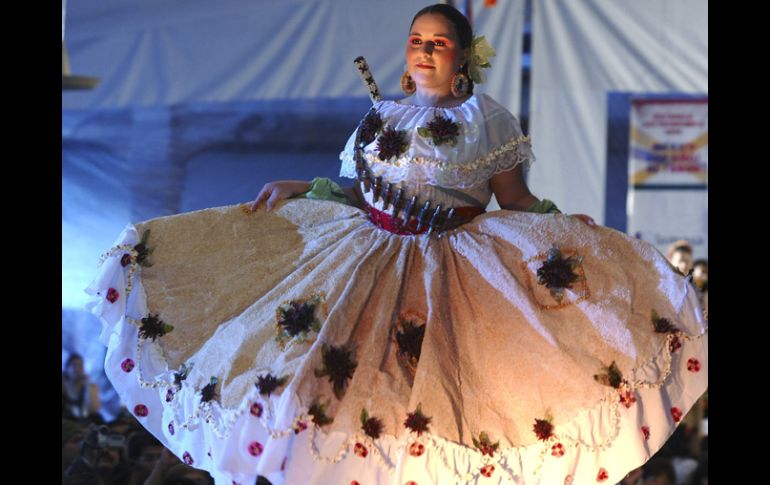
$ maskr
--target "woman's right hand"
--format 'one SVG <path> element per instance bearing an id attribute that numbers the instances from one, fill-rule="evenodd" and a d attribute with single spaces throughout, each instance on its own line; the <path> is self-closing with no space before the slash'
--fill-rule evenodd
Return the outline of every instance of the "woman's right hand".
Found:
<path id="1" fill-rule="evenodd" d="M 311 187 L 311 183 L 306 181 L 294 180 L 288 180 L 286 181 L 276 181 L 265 184 L 259 193 L 256 199 L 249 208 L 252 212 L 258 209 L 261 204 L 266 202 L 266 210 L 269 211 L 274 207 L 277 202 L 309 191 Z"/>

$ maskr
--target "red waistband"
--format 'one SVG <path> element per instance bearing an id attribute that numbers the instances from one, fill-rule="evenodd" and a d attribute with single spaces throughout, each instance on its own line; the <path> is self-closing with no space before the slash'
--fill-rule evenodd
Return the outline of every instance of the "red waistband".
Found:
<path id="1" fill-rule="evenodd" d="M 412 235 L 425 233 L 428 229 L 428 224 L 426 223 L 417 231 L 417 218 L 411 218 L 405 226 L 401 217 L 395 219 L 393 216 L 375 208 L 368 204 L 365 204 L 365 208 L 368 213 L 369 218 L 375 225 L 392 233 L 400 235 Z M 454 216 L 452 217 L 470 220 L 475 217 L 486 212 L 484 207 L 466 206 L 455 207 Z"/>

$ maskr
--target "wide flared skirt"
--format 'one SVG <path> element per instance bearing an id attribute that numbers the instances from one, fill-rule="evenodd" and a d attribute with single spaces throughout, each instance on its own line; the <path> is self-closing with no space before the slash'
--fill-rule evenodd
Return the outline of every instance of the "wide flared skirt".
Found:
<path id="1" fill-rule="evenodd" d="M 569 216 L 502 211 L 489 212 L 441 236 L 398 236 L 373 225 L 361 209 L 329 201 L 298 199 L 281 202 L 272 212 L 248 212 L 244 206 L 230 206 L 160 218 L 127 227 L 103 258 L 98 275 L 87 290 L 94 298 L 89 308 L 103 320 L 102 342 L 109 348 L 104 367 L 124 403 L 143 425 L 186 463 L 208 470 L 218 483 L 252 483 L 261 474 L 275 484 L 334 483 L 384 484 L 479 483 L 614 483 L 656 453 L 707 386 L 707 327 L 691 284 L 651 245 L 605 227 L 592 228 Z"/>

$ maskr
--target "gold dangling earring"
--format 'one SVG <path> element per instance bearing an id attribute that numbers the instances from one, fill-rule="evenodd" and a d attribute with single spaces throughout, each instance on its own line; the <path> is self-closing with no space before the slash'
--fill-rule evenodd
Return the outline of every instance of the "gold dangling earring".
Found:
<path id="1" fill-rule="evenodd" d="M 469 80 L 467 76 L 461 72 L 457 72 L 452 78 L 450 84 L 450 89 L 453 95 L 458 98 L 464 96 L 468 93 L 469 87 Z"/>
<path id="2" fill-rule="evenodd" d="M 414 81 L 410 75 L 407 69 L 401 77 L 400 82 L 402 91 L 408 96 L 413 94 L 416 90 L 416 85 Z"/>

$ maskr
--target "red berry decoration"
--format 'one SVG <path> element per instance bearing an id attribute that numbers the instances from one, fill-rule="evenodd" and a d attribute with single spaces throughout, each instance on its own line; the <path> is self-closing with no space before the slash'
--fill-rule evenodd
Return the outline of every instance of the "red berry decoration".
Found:
<path id="1" fill-rule="evenodd" d="M 183 462 L 189 466 L 193 466 L 191 465 L 195 462 L 194 461 L 192 457 L 189 452 L 185 452 L 183 455 Z"/>
<path id="2" fill-rule="evenodd" d="M 263 451 L 263 445 L 260 443 L 255 441 L 255 442 L 250 443 L 248 447 L 248 452 L 253 456 L 259 456 Z"/>
<path id="3" fill-rule="evenodd" d="M 678 408 L 676 407 L 672 407 L 671 410 L 671 414 L 675 422 L 679 422 L 682 419 L 683 415 L 682 411 Z"/>
<path id="4" fill-rule="evenodd" d="M 609 477 L 609 475 L 606 469 L 602 468 L 601 468 L 597 476 L 597 481 L 601 482 L 606 481 Z"/>
<path id="5" fill-rule="evenodd" d="M 687 365 L 688 371 L 695 372 L 699 372 L 701 368 L 701 364 L 698 360 L 694 358 L 690 358 L 688 361 Z"/>
<path id="6" fill-rule="evenodd" d="M 165 398 L 166 402 L 172 402 L 175 395 L 175 393 L 173 389 L 168 389 Z"/>
<path id="7" fill-rule="evenodd" d="M 361 485 L 359 481 L 354 480 L 350 482 L 350 485 Z"/>
<path id="8" fill-rule="evenodd" d="M 410 444 L 409 448 L 409 452 L 411 456 L 417 457 L 421 456 L 424 452 L 425 448 L 423 444 L 418 442 L 414 442 Z"/>
<path id="9" fill-rule="evenodd" d="M 492 457 L 497 450 L 499 446 L 499 441 L 492 443 L 491 440 L 486 432 L 482 431 L 480 434 L 478 439 L 472 436 L 472 440 L 475 447 L 481 451 L 482 456 L 487 455 Z"/>
<path id="10" fill-rule="evenodd" d="M 557 457 L 561 457 L 565 454 L 565 450 L 564 446 L 560 443 L 556 443 L 558 444 L 553 445 L 551 449 L 551 452 L 552 456 Z"/>
<path id="11" fill-rule="evenodd" d="M 670 349 L 672 353 L 676 352 L 677 350 L 681 349 L 682 345 L 680 340 L 678 336 L 674 336 L 670 343 Z"/>
<path id="12" fill-rule="evenodd" d="M 364 458 L 368 455 L 368 450 L 366 446 L 361 443 L 357 442 L 354 446 L 354 453 L 358 456 Z"/>
<path id="13" fill-rule="evenodd" d="M 620 401 L 626 408 L 630 408 L 636 401 L 636 399 L 633 392 L 631 391 L 624 391 L 626 392 L 621 392 L 620 397 Z"/>
<path id="14" fill-rule="evenodd" d="M 133 258 L 132 257 L 130 254 L 124 254 L 122 257 L 120 262 L 123 267 L 125 267 L 131 263 Z"/>
<path id="15" fill-rule="evenodd" d="M 491 476 L 495 469 L 493 465 L 489 464 L 484 466 L 480 469 L 480 473 L 484 476 L 487 477 L 491 477 Z"/>
<path id="16" fill-rule="evenodd" d="M 132 371 L 135 366 L 135 364 L 133 360 L 129 358 L 126 358 L 121 364 L 121 368 L 124 372 L 128 373 Z"/>
<path id="17" fill-rule="evenodd" d="M 134 414 L 137 416 L 142 417 L 146 417 L 147 416 L 149 412 L 147 406 L 143 405 L 144 404 L 140 404 L 135 406 L 134 410 Z"/>
<path id="18" fill-rule="evenodd" d="M 263 407 L 260 403 L 256 402 L 251 405 L 250 409 L 250 413 L 254 416 L 260 418 L 263 412 Z"/>
<path id="19" fill-rule="evenodd" d="M 119 292 L 114 288 L 109 288 L 106 298 L 110 303 L 113 303 L 118 300 L 119 296 Z"/>
<path id="20" fill-rule="evenodd" d="M 649 440 L 650 436 L 650 430 L 649 426 L 646 426 L 646 425 L 641 428 L 644 438 L 645 441 Z"/>
<path id="21" fill-rule="evenodd" d="M 418 485 L 417 482 L 413 481 L 409 481 L 404 485 Z"/>
<path id="22" fill-rule="evenodd" d="M 299 434 L 301 432 L 307 429 L 308 424 L 304 421 L 298 421 L 294 430 L 295 434 Z"/>

